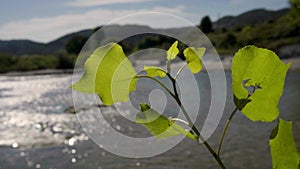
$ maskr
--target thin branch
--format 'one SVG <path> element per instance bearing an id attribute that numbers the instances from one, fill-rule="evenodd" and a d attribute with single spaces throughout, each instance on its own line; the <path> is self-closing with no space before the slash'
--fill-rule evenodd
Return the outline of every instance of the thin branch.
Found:
<path id="1" fill-rule="evenodd" d="M 209 151 L 215 159 L 219 165 L 222 169 L 226 169 L 226 168 L 219 156 L 209 144 L 203 137 L 197 128 L 193 123 L 184 107 L 182 104 L 177 91 L 176 85 L 176 81 L 173 77 L 172 80 L 171 79 L 173 86 L 175 95 L 175 99 L 178 104 L 180 107 L 188 122 L 190 127 L 191 127 L 193 131 L 204 144 Z"/>
<path id="2" fill-rule="evenodd" d="M 230 124 L 232 119 L 236 112 L 237 112 L 238 108 L 236 107 L 232 112 L 228 120 L 227 121 L 222 133 L 219 143 L 217 153 L 218 157 L 220 154 L 220 153 L 222 145 L 223 142 L 228 128 Z"/>
<path id="3" fill-rule="evenodd" d="M 226 123 L 221 136 L 218 147 L 217 155 L 220 156 L 220 154 L 223 142 L 228 128 L 231 122 L 233 117 L 237 111 L 238 109 L 238 107 L 236 107 L 232 112 L 229 118 Z M 252 95 L 254 94 L 256 90 L 254 86 L 253 89 L 252 93 L 248 94 L 248 95 L 244 102 L 248 102 L 247 101 L 251 96 Z M 243 104 L 245 103 L 240 103 Z"/>
<path id="4" fill-rule="evenodd" d="M 183 113 L 188 121 L 189 126 L 191 127 L 193 131 L 204 144 L 209 151 L 215 159 L 220 167 L 223 169 L 227 169 L 226 168 L 219 156 L 213 149 L 209 144 L 203 137 L 200 133 L 199 131 L 193 123 L 183 105 L 182 104 L 177 91 L 176 85 L 176 81 L 167 71 L 167 76 L 169 77 L 172 82 L 174 91 L 174 93 L 173 93 L 162 83 L 158 80 L 152 77 L 144 75 L 138 75 L 134 77 L 137 78 L 148 78 L 155 81 L 156 82 L 164 88 L 175 100 L 180 107 Z"/>

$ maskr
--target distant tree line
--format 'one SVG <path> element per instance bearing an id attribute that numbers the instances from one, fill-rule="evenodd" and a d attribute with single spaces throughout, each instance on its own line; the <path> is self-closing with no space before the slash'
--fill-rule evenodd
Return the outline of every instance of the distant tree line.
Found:
<path id="1" fill-rule="evenodd" d="M 80 36 L 75 36 L 73 37 L 67 42 L 65 47 L 67 52 L 70 54 L 79 54 L 79 53 L 84 45 L 88 39 L 88 37 Z"/>
<path id="2" fill-rule="evenodd" d="M 51 55 L 38 55 L 18 56 L 14 56 L 6 54 L 0 54 L 0 73 L 8 72 L 13 71 L 28 71 L 32 70 L 51 69 L 72 69 L 74 66 L 76 58 L 76 55 L 72 55 L 62 52 Z"/>

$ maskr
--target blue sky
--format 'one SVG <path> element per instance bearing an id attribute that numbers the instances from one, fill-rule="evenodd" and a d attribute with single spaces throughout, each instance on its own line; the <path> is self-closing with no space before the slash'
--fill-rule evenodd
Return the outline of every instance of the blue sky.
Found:
<path id="1" fill-rule="evenodd" d="M 209 15 L 213 21 L 221 16 L 228 15 L 235 15 L 257 8 L 263 8 L 273 10 L 284 8 L 289 6 L 287 0 L 210 0 L 208 1 L 200 0 L 115 0 L 40 0 L 1 0 L 0 9 L 0 39 L 4 40 L 17 39 L 28 39 L 40 42 L 48 42 L 68 33 L 84 29 L 92 28 L 97 26 L 106 24 L 123 16 L 143 12 L 158 12 L 169 13 L 183 18 L 194 24 L 198 24 L 204 15 Z M 162 28 L 188 26 L 181 23 L 181 24 L 161 22 L 154 25 L 150 19 L 148 25 Z M 146 18 L 142 18 L 133 20 L 128 19 L 120 22 L 122 24 L 142 24 Z"/>

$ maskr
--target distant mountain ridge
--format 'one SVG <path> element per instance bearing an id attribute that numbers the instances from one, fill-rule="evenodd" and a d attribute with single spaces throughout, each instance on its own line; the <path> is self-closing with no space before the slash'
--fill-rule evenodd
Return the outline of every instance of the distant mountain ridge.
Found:
<path id="1" fill-rule="evenodd" d="M 68 40 L 75 36 L 86 36 L 88 37 L 92 35 L 94 31 L 92 30 L 84 30 L 77 32 L 68 34 L 48 43 L 40 43 L 29 40 L 10 40 L 6 41 L 0 40 L 0 53 L 18 55 L 25 55 L 44 54 L 50 54 L 63 50 Z"/>
<path id="2" fill-rule="evenodd" d="M 15 55 L 22 55 L 45 54 L 51 54 L 59 51 L 63 51 L 67 42 L 73 37 L 78 36 L 83 36 L 90 37 L 95 31 L 95 29 L 87 29 L 84 30 L 68 34 L 48 43 L 40 43 L 28 40 L 0 40 L 0 53 L 3 53 Z M 289 9 L 283 9 L 276 11 L 271 11 L 263 9 L 255 9 L 257 10 L 252 10 L 244 13 L 237 16 L 226 16 L 221 18 L 217 21 L 213 23 L 215 28 L 230 28 L 238 26 L 242 26 L 258 24 L 263 22 L 277 19 L 286 13 Z M 160 29 L 153 29 L 147 26 L 135 25 L 127 25 L 123 26 L 117 25 L 111 25 L 106 28 L 104 37 L 100 37 L 105 41 L 109 41 L 112 36 L 110 32 L 115 32 L 116 28 L 122 35 L 122 32 L 133 32 L 138 29 L 141 30 L 153 32 Z M 171 29 L 166 29 L 166 31 L 170 30 L 171 32 L 174 28 L 169 28 Z M 117 37 L 118 35 L 113 34 Z M 181 29 L 186 29 L 185 27 Z"/>
<path id="3" fill-rule="evenodd" d="M 80 36 L 89 37 L 94 34 L 99 27 L 92 29 L 88 29 L 68 34 L 61 37 L 48 43 L 40 43 L 29 40 L 0 40 L 0 53 L 6 54 L 19 55 L 26 55 L 53 54 L 53 53 L 65 50 L 65 46 L 68 41 L 72 38 L 76 36 Z M 108 25 L 103 28 L 101 32 L 97 35 L 103 42 L 107 42 L 118 37 L 123 34 L 134 34 L 134 32 L 139 32 L 136 30 L 142 30 L 145 32 L 151 32 L 156 31 L 148 26 L 138 25 L 123 25 L 125 26 L 117 25 Z M 106 37 L 105 39 L 105 35 L 107 35 Z"/>
<path id="4" fill-rule="evenodd" d="M 224 28 L 241 27 L 249 25 L 253 25 L 261 23 L 268 21 L 273 21 L 279 18 L 288 12 L 289 8 L 284 8 L 286 9 L 283 9 L 275 11 L 263 9 L 257 9 L 246 12 L 236 16 L 226 16 L 219 19 L 218 21 L 214 22 L 214 28 L 215 28 L 219 29 Z"/>

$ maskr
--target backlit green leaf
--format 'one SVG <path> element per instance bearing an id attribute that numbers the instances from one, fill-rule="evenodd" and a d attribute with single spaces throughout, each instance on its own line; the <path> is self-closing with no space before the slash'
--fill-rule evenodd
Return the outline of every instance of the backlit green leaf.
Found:
<path id="1" fill-rule="evenodd" d="M 202 63 L 201 58 L 204 54 L 206 50 L 204 47 L 199 48 L 189 47 L 184 50 L 184 55 L 186 59 L 187 64 L 192 73 L 196 74 L 197 73 L 202 69 Z"/>
<path id="2" fill-rule="evenodd" d="M 235 55 L 232 62 L 232 87 L 234 96 L 236 100 L 246 100 L 247 104 L 242 106 L 237 104 L 238 107 L 243 107 L 239 110 L 247 117 L 253 121 L 261 121 L 268 122 L 272 121 L 277 118 L 279 114 L 278 103 L 283 91 L 284 84 L 286 73 L 290 65 L 282 62 L 275 53 L 269 50 L 255 47 L 256 46 L 248 46 L 239 50 Z M 249 97 L 247 96 L 250 94 L 245 87 L 249 87 L 256 88 L 255 92 Z M 238 103 L 237 101 L 234 103 Z"/>
<path id="3" fill-rule="evenodd" d="M 134 77 L 136 73 L 130 62 L 125 55 L 122 49 L 122 47 L 115 43 L 110 43 L 95 50 L 85 63 L 85 72 L 79 81 L 72 85 L 72 89 L 80 92 L 87 93 L 94 93 L 98 94 L 100 98 L 105 105 L 111 105 L 116 102 L 124 102 L 128 101 L 130 92 L 135 90 L 137 81 Z"/>
<path id="4" fill-rule="evenodd" d="M 151 134 L 157 138 L 158 139 L 162 139 L 167 138 L 181 134 L 185 135 L 185 136 L 194 140 L 197 140 L 197 137 L 179 125 L 170 120 L 164 116 L 159 114 L 159 113 L 152 109 L 151 109 L 149 105 L 145 104 L 141 104 L 141 110 L 136 116 L 136 123 L 140 124 L 147 128 Z"/>
<path id="5" fill-rule="evenodd" d="M 175 59 L 178 53 L 179 53 L 179 49 L 177 48 L 178 44 L 178 41 L 175 41 L 169 49 L 168 48 L 167 55 L 167 60 L 171 60 Z"/>
<path id="6" fill-rule="evenodd" d="M 279 119 L 279 123 L 278 125 L 272 132 L 270 140 L 271 153 L 272 157 L 272 163 L 273 169 L 298 169 L 299 165 L 299 154 L 296 147 L 292 131 L 292 122 L 287 122 L 281 119 Z"/>
<path id="7" fill-rule="evenodd" d="M 252 101 L 249 99 L 239 99 L 234 96 L 234 103 L 239 110 L 241 110 L 250 102 Z"/>
<path id="8" fill-rule="evenodd" d="M 144 66 L 144 70 L 147 72 L 148 76 L 153 77 L 157 76 L 161 78 L 165 77 L 166 76 L 166 72 L 162 69 L 158 67 L 154 66 Z"/>

